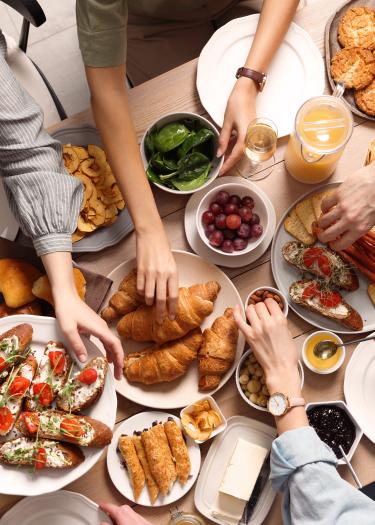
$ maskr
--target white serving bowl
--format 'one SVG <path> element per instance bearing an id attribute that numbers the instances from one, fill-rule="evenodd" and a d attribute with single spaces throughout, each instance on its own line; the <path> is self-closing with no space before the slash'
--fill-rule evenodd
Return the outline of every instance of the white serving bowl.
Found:
<path id="1" fill-rule="evenodd" d="M 236 385 L 239 393 L 245 402 L 260 411 L 268 412 L 267 407 L 262 407 L 254 403 L 247 398 L 241 387 L 239 380 L 241 370 L 246 360 L 252 352 L 252 349 L 248 349 L 243 355 L 240 360 L 237 366 L 235 375 Z M 304 372 L 302 364 L 299 360 L 298 362 L 298 366 L 301 379 L 301 389 L 303 388 L 304 382 Z"/>
<path id="2" fill-rule="evenodd" d="M 197 444 L 201 444 L 211 439 L 225 430 L 227 426 L 227 420 L 221 410 L 217 403 L 213 397 L 208 395 L 198 399 L 197 403 L 201 401 L 208 400 L 210 404 L 212 409 L 216 411 L 220 415 L 222 422 L 217 428 L 213 430 L 209 438 L 205 440 L 200 440 L 196 439 L 194 440 Z M 181 421 L 184 414 L 190 414 L 194 409 L 194 404 L 190 404 L 181 410 L 180 417 Z"/>
<path id="3" fill-rule="evenodd" d="M 316 402 L 308 403 L 306 406 L 306 413 L 312 408 L 316 406 L 327 405 L 332 405 L 337 406 L 345 411 L 353 423 L 355 427 L 355 431 L 356 433 L 355 438 L 351 447 L 349 451 L 346 455 L 347 455 L 349 461 L 351 460 L 356 449 L 363 435 L 362 429 L 359 425 L 349 409 L 349 408 L 345 402 L 341 400 L 337 400 L 335 401 L 330 401 Z M 342 465 L 346 463 L 344 458 L 340 458 L 342 459 L 338 459 L 338 464 Z"/>
<path id="4" fill-rule="evenodd" d="M 345 359 L 346 353 L 345 345 L 337 350 L 341 352 L 341 356 L 335 365 L 327 369 L 319 369 L 313 366 L 311 362 L 308 359 L 306 351 L 308 344 L 312 338 L 319 334 L 328 334 L 334 337 L 337 343 L 343 343 L 342 339 L 336 334 L 327 330 L 323 330 L 319 331 L 316 331 L 309 335 L 305 340 L 303 344 L 302 351 L 302 358 L 304 363 L 307 368 L 316 373 L 324 375 L 332 373 L 338 370 L 342 365 Z"/>
<path id="5" fill-rule="evenodd" d="M 209 248 L 215 252 L 225 256 L 234 256 L 243 255 L 252 251 L 259 246 L 266 236 L 269 222 L 268 210 L 262 196 L 258 194 L 255 190 L 251 189 L 248 184 L 245 182 L 231 183 L 224 183 L 208 191 L 202 198 L 198 206 L 196 214 L 196 225 L 199 235 L 202 240 Z M 250 239 L 246 248 L 240 251 L 235 251 L 231 253 L 227 253 L 211 245 L 205 233 L 201 218 L 204 212 L 208 209 L 216 194 L 221 191 L 226 191 L 230 194 L 235 194 L 242 198 L 247 195 L 251 196 L 254 200 L 254 212 L 258 214 L 260 218 L 260 223 L 263 227 L 263 234 L 257 239 Z"/>
<path id="6" fill-rule="evenodd" d="M 210 128 L 214 133 L 214 147 L 212 165 L 207 182 L 195 190 L 183 191 L 169 188 L 163 185 L 153 182 L 154 185 L 167 192 L 175 194 L 191 194 L 201 190 L 211 184 L 215 180 L 219 173 L 224 161 L 224 156 L 216 157 L 216 152 L 218 147 L 219 131 L 210 121 L 198 114 L 187 112 L 176 112 L 167 114 L 154 121 L 147 129 L 142 138 L 140 146 L 140 152 L 145 171 L 147 168 L 149 163 L 146 154 L 145 141 L 146 136 L 156 128 L 160 129 L 167 124 L 174 122 L 178 122 L 185 119 L 195 119 L 200 121 L 204 127 Z"/>
<path id="7" fill-rule="evenodd" d="M 273 287 L 267 286 L 260 286 L 249 293 L 245 301 L 244 305 L 246 310 L 249 304 L 250 297 L 256 292 L 259 290 L 266 290 L 278 295 L 281 298 L 284 308 L 282 311 L 286 318 L 288 316 L 289 308 L 288 302 L 285 296 L 280 290 Z"/>

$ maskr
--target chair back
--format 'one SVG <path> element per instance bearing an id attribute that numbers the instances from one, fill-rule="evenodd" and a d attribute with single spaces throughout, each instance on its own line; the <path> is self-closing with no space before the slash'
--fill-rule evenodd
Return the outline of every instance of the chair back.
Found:
<path id="1" fill-rule="evenodd" d="M 18 12 L 23 18 L 36 27 L 38 27 L 43 24 L 46 20 L 45 14 L 42 9 L 37 0 L 0 0 L 1 1 Z"/>

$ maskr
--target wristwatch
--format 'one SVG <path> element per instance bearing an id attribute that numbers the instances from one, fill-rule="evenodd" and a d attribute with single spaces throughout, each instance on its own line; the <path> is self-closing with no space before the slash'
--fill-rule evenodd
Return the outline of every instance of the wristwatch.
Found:
<path id="1" fill-rule="evenodd" d="M 267 76 L 266 74 L 255 70 L 244 67 L 240 67 L 237 71 L 236 74 L 236 78 L 245 77 L 249 78 L 255 81 L 258 86 L 259 91 L 261 92 L 264 88 L 265 84 L 266 84 Z"/>
<path id="2" fill-rule="evenodd" d="M 289 410 L 294 407 L 301 406 L 305 406 L 306 402 L 305 402 L 304 398 L 290 398 L 285 394 L 278 392 L 272 394 L 269 398 L 267 407 L 269 412 L 274 416 L 280 416 L 285 414 Z"/>

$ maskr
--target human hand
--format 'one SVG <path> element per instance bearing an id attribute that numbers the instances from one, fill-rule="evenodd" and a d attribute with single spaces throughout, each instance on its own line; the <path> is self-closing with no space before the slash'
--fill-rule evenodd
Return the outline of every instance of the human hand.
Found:
<path id="1" fill-rule="evenodd" d="M 119 506 L 113 504 L 107 503 L 101 503 L 100 507 L 112 520 L 115 525 L 151 525 L 150 522 L 145 519 L 134 511 L 133 511 L 131 507 L 127 505 Z M 110 525 L 106 522 L 102 522 L 101 525 Z"/>
<path id="2" fill-rule="evenodd" d="M 330 243 L 330 247 L 335 250 L 342 250 L 348 247 L 359 238 L 370 230 L 375 224 L 375 164 L 370 164 L 347 177 L 345 181 L 330 195 L 323 200 L 322 205 L 322 210 L 323 214 L 318 222 L 318 228 L 321 230 L 318 236 L 320 241 L 324 243 Z"/>
<path id="3" fill-rule="evenodd" d="M 229 171 L 241 158 L 243 154 L 247 128 L 250 122 L 256 118 L 256 98 L 258 91 L 255 82 L 247 78 L 240 78 L 237 81 L 229 97 L 226 108 L 223 126 L 220 134 L 217 155 L 219 157 L 225 153 L 226 157 L 220 173 L 222 175 Z"/>

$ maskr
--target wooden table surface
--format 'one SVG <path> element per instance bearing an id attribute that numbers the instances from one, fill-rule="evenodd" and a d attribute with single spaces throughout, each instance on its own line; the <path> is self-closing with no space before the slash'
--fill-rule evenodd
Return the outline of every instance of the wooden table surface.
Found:
<path id="1" fill-rule="evenodd" d="M 130 105 L 139 141 L 150 123 L 163 114 L 174 111 L 191 111 L 203 115 L 207 115 L 200 103 L 195 85 L 197 60 L 193 60 L 129 91 Z M 310 186 L 298 183 L 287 174 L 283 160 L 284 151 L 287 139 L 281 139 L 278 144 L 275 167 L 270 177 L 257 183 L 269 196 L 275 207 L 278 220 L 296 198 L 309 190 Z M 96 502 L 109 501 L 119 504 L 129 503 L 116 489 L 111 482 L 106 468 L 105 451 L 100 460 L 89 473 L 65 488 L 83 494 Z M 156 188 L 155 197 L 173 248 L 182 250 L 191 251 L 186 239 L 183 225 L 184 209 L 188 198 L 184 196 L 172 196 Z M 331 180 L 340 181 L 363 164 L 369 142 L 374 136 L 374 124 L 355 118 L 354 131 L 336 171 Z M 295 17 L 295 22 L 308 31 L 324 56 L 324 30 L 326 22 L 335 9 L 343 4 L 342 0 L 317 0 L 312 4 L 300 10 Z M 78 262 L 84 267 L 106 275 L 120 263 L 135 256 L 135 238 L 133 233 L 116 245 L 99 253 L 85 254 L 78 258 Z M 244 300 L 250 290 L 258 286 L 273 284 L 269 249 L 258 261 L 245 267 L 224 270 L 230 277 Z M 305 378 L 304 395 L 307 402 L 315 401 L 343 399 L 343 384 L 345 365 L 335 375 L 321 376 L 314 374 L 305 368 Z M 239 414 L 273 425 L 273 419 L 269 414 L 258 411 L 245 404 L 238 394 L 233 378 L 214 396 L 227 417 Z M 352 460 L 354 468 L 364 485 L 375 479 L 375 446 L 364 436 Z M 297 344 L 301 348 L 306 335 L 315 329 L 292 312 L 288 315 L 290 328 Z M 166 524 L 169 519 L 168 507 L 150 509 L 135 505 L 135 509 L 154 524 Z M 143 407 L 118 396 L 117 424 L 129 416 L 142 411 Z M 93 122 L 91 111 L 87 110 L 55 126 L 51 131 L 67 126 Z M 277 496 L 264 525 L 281 525 L 280 497 Z M 194 510 L 194 488 L 178 502 L 179 508 L 188 511 Z M 0 516 L 21 498 L 1 495 L 0 500 Z M 346 467 L 340 467 L 340 474 L 352 484 L 352 479 Z M 202 448 L 203 460 L 210 444 L 205 444 Z M 350 359 L 353 348 L 348 347 L 346 362 Z"/>

